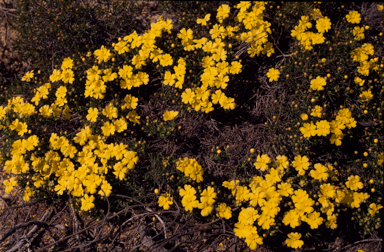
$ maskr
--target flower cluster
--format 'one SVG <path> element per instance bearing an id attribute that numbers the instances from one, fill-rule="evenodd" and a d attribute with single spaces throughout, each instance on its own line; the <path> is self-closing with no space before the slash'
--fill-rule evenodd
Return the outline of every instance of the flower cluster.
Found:
<path id="1" fill-rule="evenodd" d="M 182 198 L 183 197 L 181 202 L 186 211 L 188 211 L 192 212 L 193 208 L 197 208 L 197 207 L 200 201 L 196 200 L 196 195 L 195 197 L 196 192 L 195 188 L 189 185 L 184 185 L 184 189 L 179 189 L 179 194 Z"/>
<path id="2" fill-rule="evenodd" d="M 350 129 L 356 127 L 356 122 L 352 116 L 350 110 L 347 108 L 340 110 L 337 115 L 335 119 L 329 122 L 326 120 L 317 121 L 315 125 L 313 122 L 303 123 L 303 127 L 300 127 L 300 131 L 304 137 L 309 138 L 313 136 L 326 136 L 332 133 L 329 141 L 337 146 L 340 146 L 344 137 L 342 130 L 346 129 L 346 128 Z M 311 114 L 314 117 L 321 117 L 322 115 L 321 110 L 322 112 L 322 107 L 316 105 Z"/>
<path id="3" fill-rule="evenodd" d="M 236 206 L 244 206 L 238 216 L 238 221 L 235 225 L 234 232 L 240 238 L 244 238 L 248 246 L 253 249 L 264 242 L 259 233 L 263 230 L 269 230 L 279 219 L 283 225 L 296 229 L 305 223 L 312 229 L 317 229 L 324 224 L 326 228 L 337 229 L 337 215 L 335 211 L 340 204 L 353 208 L 359 208 L 362 202 L 370 197 L 368 193 L 357 192 L 364 187 L 358 175 L 351 175 L 345 183 L 346 187 L 338 188 L 331 183 L 339 181 L 336 176 L 338 172 L 329 164 L 324 165 L 316 162 L 311 169 L 311 164 L 306 156 L 297 155 L 291 165 L 298 171 L 299 178 L 307 178 L 306 171 L 310 170 L 309 175 L 319 183 L 312 183 L 319 190 L 315 200 L 307 191 L 300 188 L 295 189 L 292 179 L 287 179 L 283 176 L 288 173 L 290 164 L 286 156 L 277 156 L 274 160 L 266 154 L 257 156 L 256 168 L 266 172 L 263 177 L 259 176 L 253 177 L 248 185 L 241 185 L 239 180 L 225 181 L 221 185 L 230 190 L 236 202 Z M 179 194 L 182 198 L 181 202 L 186 211 L 192 212 L 194 208 L 202 209 L 201 216 L 207 216 L 213 211 L 216 200 L 219 196 L 210 185 L 201 193 L 200 202 L 196 198 L 196 190 L 190 185 L 184 185 L 184 189 L 179 189 Z M 286 242 L 289 247 L 298 248 L 304 244 L 299 233 L 290 233 Z M 232 217 L 231 208 L 225 203 L 220 203 L 216 208 L 217 216 L 227 219 Z M 293 203 L 291 209 L 281 213 L 282 206 L 287 200 Z M 373 215 L 382 208 L 381 205 L 371 205 L 369 214 Z"/>
<path id="4" fill-rule="evenodd" d="M 324 33 L 328 31 L 331 27 L 331 23 L 329 18 L 323 15 L 319 9 L 314 9 L 311 16 L 302 16 L 300 21 L 298 25 L 294 27 L 294 28 L 291 32 L 292 37 L 293 37 L 300 41 L 301 47 L 307 50 L 313 50 L 313 45 L 320 44 L 324 43 L 325 41 Z M 312 27 L 311 19 L 316 20 L 316 25 L 317 33 L 309 31 L 306 31 Z"/>
<path id="5" fill-rule="evenodd" d="M 364 76 L 368 76 L 371 70 L 378 71 L 379 67 L 378 62 L 379 58 L 378 57 L 368 60 L 370 56 L 374 55 L 375 51 L 373 45 L 369 43 L 364 43 L 362 46 L 355 49 L 351 52 L 351 56 L 353 57 L 353 61 L 356 61 L 360 63 L 360 67 L 358 65 L 357 72 Z"/>
<path id="6" fill-rule="evenodd" d="M 269 57 L 276 51 L 270 41 L 272 24 L 263 19 L 277 3 L 243 1 L 233 7 L 226 3 L 219 7 L 215 19 L 209 13 L 196 19 L 195 27 L 174 29 L 174 21 L 160 17 L 142 35 L 135 32 L 120 38 L 110 46 L 104 45 L 82 57 L 74 54 L 56 65 L 49 78 L 40 80 L 31 69 L 20 79 L 35 89 L 32 99 L 15 96 L 9 99 L 7 106 L 0 106 L 0 129 L 6 140 L 6 147 L 0 147 L 0 164 L 9 175 L 4 182 L 5 192 L 10 193 L 17 187 L 23 187 L 23 199 L 27 201 L 43 192 L 49 195 L 69 195 L 83 212 L 94 209 L 99 201 L 111 196 L 113 191 L 121 187 L 143 192 L 148 185 L 134 187 L 130 183 L 137 178 L 143 178 L 159 188 L 174 178 L 178 169 L 187 179 L 166 184 L 167 192 L 158 197 L 158 206 L 168 211 L 179 200 L 187 214 L 217 219 L 234 225 L 234 233 L 252 249 L 256 249 L 267 235 L 272 235 L 282 227 L 288 231 L 284 245 L 296 249 L 304 245 L 301 231 L 321 231 L 326 228 L 334 230 L 340 225 L 339 212 L 350 208 L 363 219 L 360 223 L 371 223 L 370 228 L 381 225 L 377 215 L 383 207 L 380 203 L 379 190 L 384 160 L 381 137 L 383 89 L 380 85 L 383 65 L 372 40 L 373 36 L 383 34 L 371 29 L 357 11 L 350 11 L 345 19 L 351 24 L 340 22 L 339 26 L 364 23 L 349 29 L 331 29 L 333 23 L 318 9 L 308 8 L 296 26 L 297 20 L 287 20 L 285 28 L 299 43 L 292 46 L 297 52 L 282 55 L 289 64 L 282 66 L 266 66 L 269 82 L 287 83 L 295 95 L 283 96 L 267 106 L 262 118 L 267 118 L 266 124 L 288 133 L 275 137 L 264 154 L 255 154 L 255 149 L 239 166 L 252 166 L 255 176 L 227 176 L 231 167 L 225 169 L 225 181 L 218 185 L 203 178 L 204 170 L 194 158 L 179 158 L 175 167 L 168 166 L 168 160 L 145 152 L 144 143 L 158 136 L 163 140 L 176 128 L 174 118 L 189 116 L 184 109 L 209 114 L 217 106 L 227 111 L 235 109 L 237 94 L 230 93 L 238 88 L 236 80 L 248 76 L 247 61 L 239 58 L 244 52 L 248 59 L 263 55 Z M 337 151 L 337 161 L 354 162 L 352 166 L 363 167 L 376 178 L 368 179 L 362 173 L 354 174 L 346 166 L 339 170 L 337 162 L 319 159 L 311 163 L 321 151 L 330 147 Z M 148 97 L 161 98 L 161 111 L 147 109 L 144 99 Z M 338 148 L 356 140 L 362 143 L 358 148 L 367 148 L 360 157 L 360 151 Z M 225 159 L 220 149 L 213 149 L 217 154 L 215 161 L 224 162 L 231 158 L 229 145 L 225 150 Z M 292 119 L 284 130 L 279 123 L 285 117 Z M 130 171 L 138 166 L 142 167 L 132 179 Z M 70 132 L 55 132 L 57 124 Z M 345 150 L 349 152 L 346 159 L 338 155 Z M 270 109 L 282 116 L 269 115 Z M 285 97 L 289 100 L 289 106 L 279 106 L 285 103 Z M 338 58 L 340 52 L 346 52 L 346 57 Z M 331 37 L 324 34 L 330 31 L 335 32 Z M 348 65 L 344 73 L 340 64 Z M 163 119 L 153 121 L 154 114 Z M 145 193 L 134 194 L 145 199 Z M 292 108 L 293 113 L 280 112 Z M 142 116 L 147 120 L 142 128 Z M 272 157 L 272 152 L 283 154 Z M 156 93 L 143 94 L 154 89 Z M 378 10 L 383 9 L 382 5 L 377 5 Z"/>
<path id="7" fill-rule="evenodd" d="M 181 160 L 177 161 L 177 169 L 185 174 L 185 176 L 189 177 L 193 180 L 199 183 L 203 181 L 203 172 L 204 172 L 202 168 L 195 159 L 191 159 L 186 157 L 183 159 L 179 159 Z"/>

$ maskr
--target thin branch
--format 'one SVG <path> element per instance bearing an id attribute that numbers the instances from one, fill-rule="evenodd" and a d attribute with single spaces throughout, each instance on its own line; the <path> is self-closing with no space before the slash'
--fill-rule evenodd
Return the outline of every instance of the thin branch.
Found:
<path id="1" fill-rule="evenodd" d="M 370 242 L 381 242 L 384 240 L 382 239 L 364 239 L 366 240 L 361 240 L 356 242 L 352 244 L 350 244 L 344 247 L 339 249 L 340 250 L 335 250 L 335 252 L 338 252 L 343 251 L 353 246 L 361 243 Z"/>
<path id="2" fill-rule="evenodd" d="M 34 233 L 39 229 L 37 228 L 41 225 L 35 225 L 25 237 L 12 248 L 9 250 L 8 251 L 8 252 L 12 252 L 18 250 L 20 246 L 24 245 L 24 244 L 29 238 Z M 49 210 L 45 212 L 45 213 L 40 220 L 42 222 L 43 222 L 45 218 L 51 214 L 52 210 L 52 208 L 49 209 Z"/>
<path id="3" fill-rule="evenodd" d="M 43 221 L 33 220 L 32 221 L 28 221 L 30 222 L 20 224 L 14 227 L 3 236 L 0 240 L 0 242 L 4 241 L 7 238 L 20 228 L 24 228 L 29 226 L 32 225 L 40 226 L 51 227 L 57 228 L 61 230 L 66 230 L 66 228 L 59 224 L 51 224 Z"/>

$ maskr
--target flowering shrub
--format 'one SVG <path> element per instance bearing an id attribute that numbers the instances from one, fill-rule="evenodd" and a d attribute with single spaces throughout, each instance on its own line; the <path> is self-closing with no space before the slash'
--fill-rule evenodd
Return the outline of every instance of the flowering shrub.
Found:
<path id="1" fill-rule="evenodd" d="M 68 199 L 80 211 L 93 213 L 105 201 L 122 191 L 134 198 L 150 202 L 156 201 L 159 208 L 170 211 L 174 208 L 186 215 L 201 220 L 218 220 L 230 225 L 235 236 L 244 240 L 250 249 L 255 249 L 273 236 L 281 235 L 285 245 L 295 249 L 303 247 L 309 236 L 320 236 L 325 229 L 337 230 L 348 217 L 364 228 L 364 235 L 381 227 L 381 219 L 377 217 L 382 209 L 383 155 L 383 59 L 379 51 L 384 41 L 380 25 L 370 27 L 358 11 L 346 11 L 343 5 L 337 9 L 346 18 L 335 23 L 332 3 L 287 3 L 282 7 L 274 3 L 243 1 L 234 5 L 223 4 L 211 13 L 205 13 L 188 20 L 183 19 L 178 23 L 160 17 L 144 33 L 132 32 L 119 38 L 112 45 L 105 44 L 85 53 L 66 57 L 54 67 L 48 76 L 43 76 L 40 70 L 30 70 L 19 81 L 24 85 L 30 85 L 33 95 L 18 96 L 7 94 L 6 105 L 0 105 L 0 131 L 5 140 L 0 150 L 0 162 L 9 178 L 4 181 L 5 192 L 10 193 L 20 187 L 25 202 L 35 197 Z M 253 75 L 256 60 L 262 62 L 260 83 L 245 90 L 272 90 L 266 97 L 274 97 L 260 113 L 265 131 L 274 135 L 265 151 L 255 151 L 255 142 L 250 152 L 239 160 L 234 160 L 229 144 L 222 153 L 219 147 L 190 149 L 182 130 L 181 121 L 193 116 L 213 120 L 215 114 L 244 110 L 246 104 L 237 97 L 247 85 L 242 79 Z M 276 42 L 278 28 L 283 29 L 289 43 L 289 54 L 283 53 Z M 291 13 L 296 7 L 299 14 L 280 25 L 271 22 Z M 205 168 L 210 165 L 227 169 L 218 175 Z M 272 91 L 282 88 L 286 95 L 280 97 Z M 155 144 L 160 141 L 165 143 L 161 149 Z M 372 5 L 379 13 L 381 6 Z M 158 103 L 151 107 L 151 99 Z M 155 195 L 146 194 L 155 189 Z"/>

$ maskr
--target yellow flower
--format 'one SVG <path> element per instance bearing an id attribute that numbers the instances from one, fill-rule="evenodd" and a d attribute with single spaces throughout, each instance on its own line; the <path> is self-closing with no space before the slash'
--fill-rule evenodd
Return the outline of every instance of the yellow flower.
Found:
<path id="1" fill-rule="evenodd" d="M 177 36 L 184 41 L 189 41 L 187 40 L 193 39 L 193 31 L 190 29 L 186 30 L 184 27 L 183 29 L 181 29 L 179 34 Z"/>
<path id="2" fill-rule="evenodd" d="M 29 71 L 23 76 L 21 80 L 24 81 L 30 82 L 31 80 L 34 76 L 34 70 L 30 70 L 32 71 Z"/>
<path id="3" fill-rule="evenodd" d="M 366 102 L 370 100 L 370 98 L 371 100 L 373 96 L 370 90 L 366 91 L 363 91 L 361 95 L 360 93 L 360 97 L 363 102 Z"/>
<path id="4" fill-rule="evenodd" d="M 328 172 L 327 174 L 328 169 L 327 167 L 318 163 L 314 165 L 315 170 L 311 170 L 310 174 L 312 178 L 319 180 L 322 179 L 324 180 L 328 178 L 329 176 Z"/>
<path id="5" fill-rule="evenodd" d="M 380 153 L 377 163 L 379 165 L 383 165 L 384 161 L 384 152 L 383 152 L 381 153 Z"/>
<path id="6" fill-rule="evenodd" d="M 89 108 L 88 111 L 88 113 L 86 117 L 87 120 L 92 122 L 96 122 L 98 115 L 98 109 L 96 108 Z"/>
<path id="7" fill-rule="evenodd" d="M 43 117 L 48 118 L 52 115 L 53 110 L 48 106 L 50 105 L 45 105 L 39 109 L 39 111 Z"/>
<path id="8" fill-rule="evenodd" d="M 120 77 L 124 79 L 128 79 L 132 77 L 133 71 L 133 67 L 128 65 L 123 65 L 123 68 L 120 68 L 118 73 Z"/>
<path id="9" fill-rule="evenodd" d="M 61 71 L 56 69 L 54 69 L 52 75 L 50 75 L 50 78 L 49 76 L 51 82 L 55 82 L 61 80 Z"/>
<path id="10" fill-rule="evenodd" d="M 276 69 L 272 68 L 270 68 L 267 74 L 268 79 L 269 77 L 269 82 L 276 81 L 279 79 L 280 71 Z"/>
<path id="11" fill-rule="evenodd" d="M 311 116 L 318 117 L 320 118 L 322 114 L 321 111 L 322 113 L 322 107 L 321 107 L 317 105 L 316 104 L 315 108 L 313 108 L 311 112 Z"/>
<path id="12" fill-rule="evenodd" d="M 292 162 L 293 167 L 298 171 L 303 170 L 307 170 L 309 166 L 309 159 L 305 156 L 297 155 Z"/>
<path id="13" fill-rule="evenodd" d="M 160 65 L 166 67 L 164 66 L 169 66 L 173 64 L 173 60 L 171 55 L 169 54 L 165 54 L 160 56 L 159 55 Z"/>
<path id="14" fill-rule="evenodd" d="M 91 209 L 95 207 L 93 206 L 95 206 L 93 202 L 95 198 L 93 195 L 89 196 L 88 194 L 85 194 L 83 198 L 81 200 L 81 210 L 85 211 L 89 211 Z"/>
<path id="15" fill-rule="evenodd" d="M 72 84 L 73 83 L 75 79 L 74 78 L 74 74 L 72 70 L 70 69 L 65 69 L 61 74 L 61 78 L 64 83 L 68 83 Z"/>
<path id="16" fill-rule="evenodd" d="M 230 219 L 232 216 L 232 212 L 230 207 L 225 204 L 227 203 L 222 203 L 218 205 L 217 209 L 216 209 L 218 213 L 217 214 L 218 218 L 220 216 L 221 218 Z"/>
<path id="17" fill-rule="evenodd" d="M 312 122 L 310 123 L 304 123 L 302 128 L 301 126 L 300 129 L 301 133 L 305 136 L 304 137 L 308 138 L 312 136 L 316 135 L 316 124 L 315 126 Z"/>
<path id="18" fill-rule="evenodd" d="M 353 35 L 355 40 L 358 41 L 363 40 L 365 37 L 364 31 L 365 31 L 364 27 L 361 27 L 361 28 L 357 26 L 357 28 L 356 26 L 353 30 Z"/>
<path id="19" fill-rule="evenodd" d="M 172 86 L 174 85 L 176 81 L 175 82 L 176 75 L 171 73 L 170 71 L 166 71 L 164 77 L 164 79 L 163 84 L 166 85 Z"/>
<path id="20" fill-rule="evenodd" d="M 189 88 L 188 88 L 182 93 L 181 98 L 182 96 L 182 102 L 186 104 L 188 104 L 189 102 L 189 104 L 193 103 L 195 97 L 195 93 Z"/>
<path id="21" fill-rule="evenodd" d="M 326 79 L 322 77 L 318 76 L 316 77 L 318 78 L 311 80 L 311 86 L 310 86 L 312 90 L 315 90 L 320 91 L 325 89 L 322 87 L 326 85 Z"/>
<path id="22" fill-rule="evenodd" d="M 383 206 L 379 204 L 377 206 L 375 203 L 371 203 L 373 204 L 370 204 L 369 209 L 370 207 L 369 212 L 372 217 L 373 217 L 377 211 L 383 208 Z"/>
<path id="23" fill-rule="evenodd" d="M 117 73 L 113 73 L 112 70 L 113 69 L 105 69 L 103 72 L 105 75 L 102 77 L 104 82 L 112 81 L 117 78 Z"/>
<path id="24" fill-rule="evenodd" d="M 325 136 L 329 134 L 330 132 L 330 125 L 328 121 L 324 120 L 317 122 L 316 125 L 316 132 L 318 136 Z"/>
<path id="25" fill-rule="evenodd" d="M 347 20 L 349 23 L 353 23 L 357 24 L 360 23 L 361 18 L 360 14 L 356 11 L 350 11 L 346 16 Z"/>
<path id="26" fill-rule="evenodd" d="M 124 99 L 125 103 L 125 104 L 120 107 L 123 109 L 136 109 L 136 108 L 138 104 L 138 98 L 135 97 L 129 94 L 127 95 L 126 95 Z"/>
<path id="27" fill-rule="evenodd" d="M 271 161 L 271 158 L 266 154 L 261 155 L 263 156 L 258 155 L 257 157 L 257 161 L 254 164 L 254 165 L 256 168 L 257 169 L 261 169 L 259 170 L 264 171 L 268 169 L 268 165 Z"/>
<path id="28" fill-rule="evenodd" d="M 241 72 L 242 70 L 242 64 L 240 62 L 236 61 L 232 61 L 231 66 L 229 69 L 229 72 L 232 74 L 237 74 Z"/>
<path id="29" fill-rule="evenodd" d="M 278 155 L 277 157 L 276 155 L 276 162 L 278 166 L 278 169 L 284 169 L 288 168 L 289 164 L 288 158 L 285 156 Z"/>
<path id="30" fill-rule="evenodd" d="M 294 228 L 301 225 L 300 216 L 296 210 L 291 210 L 287 212 L 284 215 L 283 222 L 285 226 L 290 225 L 292 229 L 293 228 Z"/>
<path id="31" fill-rule="evenodd" d="M 321 217 L 319 212 L 313 212 L 309 214 L 308 213 L 308 217 L 304 217 L 303 220 L 309 224 L 311 229 L 317 229 L 323 222 L 323 218 Z"/>
<path id="32" fill-rule="evenodd" d="M 364 86 L 363 85 L 365 82 L 366 81 L 358 77 L 355 77 L 354 80 L 354 82 L 360 86 Z"/>
<path id="33" fill-rule="evenodd" d="M 207 14 L 203 19 L 199 19 L 198 17 L 197 22 L 197 24 L 201 24 L 202 26 L 206 26 L 208 21 L 210 20 L 210 18 L 211 14 Z"/>
<path id="34" fill-rule="evenodd" d="M 296 249 L 302 247 L 304 243 L 301 239 L 300 241 L 301 236 L 302 235 L 296 232 L 292 232 L 288 234 L 288 238 L 285 242 L 287 243 L 287 246 Z"/>
<path id="35" fill-rule="evenodd" d="M 197 208 L 199 204 L 199 202 L 196 198 L 196 196 L 191 194 L 186 194 L 182 199 L 182 204 L 186 211 L 188 211 L 192 212 L 193 208 Z"/>
<path id="36" fill-rule="evenodd" d="M 109 197 L 112 191 L 112 186 L 105 180 L 104 180 L 101 186 L 101 190 L 99 190 L 98 194 L 102 196 L 102 197 L 107 196 L 105 197 Z"/>
<path id="37" fill-rule="evenodd" d="M 27 126 L 27 124 L 22 122 L 21 121 L 20 123 L 18 119 L 15 119 L 9 127 L 12 130 L 14 130 L 18 132 L 18 135 L 22 136 L 28 131 Z"/>
<path id="38" fill-rule="evenodd" d="M 217 16 L 216 18 L 218 19 L 221 24 L 223 20 L 228 17 L 230 12 L 230 8 L 229 5 L 225 4 L 224 4 L 220 6 L 217 11 L 218 11 Z"/>
<path id="39" fill-rule="evenodd" d="M 102 61 L 106 62 L 112 57 L 112 53 L 110 53 L 110 50 L 109 50 L 102 45 L 100 49 L 95 50 L 94 55 L 97 56 L 98 60 L 98 63 L 101 63 Z"/>
<path id="40" fill-rule="evenodd" d="M 5 186 L 5 191 L 6 193 L 10 193 L 12 192 L 14 187 L 18 185 L 18 182 L 16 178 L 15 177 L 11 177 L 13 178 L 10 178 L 10 180 L 4 180 L 3 183 Z"/>
<path id="41" fill-rule="evenodd" d="M 127 124 L 124 118 L 123 117 L 119 119 L 114 122 L 114 126 L 116 131 L 120 133 L 127 129 Z"/>
<path id="42" fill-rule="evenodd" d="M 29 201 L 30 199 L 30 195 L 31 197 L 34 193 L 34 192 L 28 185 L 25 189 L 24 195 L 23 196 L 23 200 L 25 201 Z"/>
<path id="43" fill-rule="evenodd" d="M 103 126 L 101 128 L 104 136 L 108 136 L 107 137 L 111 135 L 114 135 L 115 131 L 115 129 L 114 125 L 109 122 L 105 122 Z"/>
<path id="44" fill-rule="evenodd" d="M 345 183 L 347 187 L 348 188 L 354 191 L 358 191 L 356 190 L 361 189 L 363 188 L 363 184 L 364 183 L 360 182 L 360 177 L 357 175 L 352 175 L 347 179 L 349 180 Z"/>
<path id="45" fill-rule="evenodd" d="M 130 111 L 127 116 L 127 119 L 135 124 L 140 124 L 140 120 L 139 122 L 140 117 L 137 113 L 136 111 Z"/>
<path id="46" fill-rule="evenodd" d="M 163 116 L 164 121 L 167 121 L 172 120 L 177 116 L 179 112 L 177 111 L 166 111 L 163 115 Z"/>
<path id="47" fill-rule="evenodd" d="M 303 121 L 309 120 L 308 119 L 308 115 L 306 114 L 301 114 L 301 116 L 300 116 Z"/>
<path id="48" fill-rule="evenodd" d="M 331 27 L 331 23 L 329 18 L 327 17 L 323 17 L 325 18 L 321 18 L 316 21 L 316 27 L 318 31 L 318 32 L 323 33 L 328 31 Z"/>
<path id="49" fill-rule="evenodd" d="M 170 195 L 170 193 L 166 193 L 166 195 L 164 196 L 160 196 L 158 200 L 158 203 L 161 208 L 162 206 L 164 210 L 168 210 L 173 203 L 173 199 Z"/>
<path id="50" fill-rule="evenodd" d="M 62 63 L 61 68 L 63 70 L 68 69 L 72 69 L 73 65 L 73 61 L 72 59 L 68 57 L 69 58 L 65 58 Z"/>
<path id="51" fill-rule="evenodd" d="M 108 104 L 104 109 L 103 108 L 102 114 L 109 118 L 110 119 L 117 118 L 118 116 L 118 112 L 117 108 L 113 106 L 113 103 Z"/>

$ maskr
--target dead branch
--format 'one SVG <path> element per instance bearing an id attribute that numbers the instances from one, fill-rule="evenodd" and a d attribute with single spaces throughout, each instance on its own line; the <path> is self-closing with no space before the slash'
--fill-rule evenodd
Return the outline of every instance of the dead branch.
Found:
<path id="1" fill-rule="evenodd" d="M 8 252 L 12 252 L 20 249 L 20 247 L 24 245 L 29 238 L 30 237 L 39 229 L 37 228 L 41 226 L 39 225 L 35 225 L 26 236 L 21 239 L 14 247 L 9 250 L 8 251 Z M 44 221 L 52 212 L 52 207 L 47 211 L 45 213 L 40 220 L 40 222 L 44 222 Z"/>
<path id="2" fill-rule="evenodd" d="M 361 240 L 356 242 L 352 244 L 350 244 L 337 250 L 334 251 L 337 252 L 343 251 L 353 246 L 361 243 L 370 242 L 381 242 L 384 240 L 382 239 L 364 239 L 366 240 Z"/>
<path id="3" fill-rule="evenodd" d="M 41 226 L 58 228 L 58 229 L 62 230 L 66 230 L 66 229 L 63 225 L 57 224 L 52 224 L 42 221 L 33 220 L 26 223 L 23 223 L 16 226 L 6 233 L 0 240 L 0 242 L 4 241 L 7 238 L 14 233 L 18 229 L 27 227 L 31 225 Z"/>

